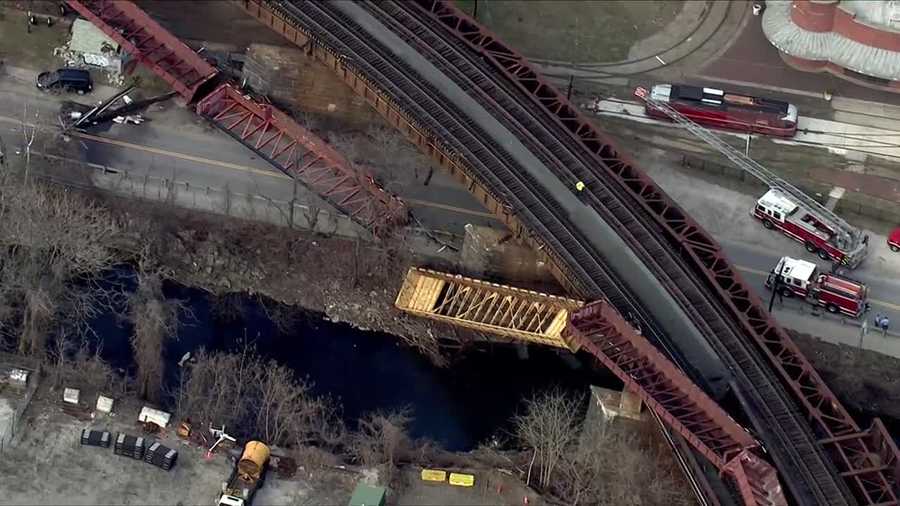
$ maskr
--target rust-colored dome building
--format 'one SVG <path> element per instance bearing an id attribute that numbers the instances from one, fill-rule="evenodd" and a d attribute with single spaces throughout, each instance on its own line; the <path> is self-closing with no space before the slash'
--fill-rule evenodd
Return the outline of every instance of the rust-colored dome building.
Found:
<path id="1" fill-rule="evenodd" d="M 768 0 L 762 18 L 762 26 L 765 36 L 779 51 L 784 61 L 793 68 L 804 71 L 817 72 L 826 71 L 857 84 L 900 93 L 900 0 Z"/>

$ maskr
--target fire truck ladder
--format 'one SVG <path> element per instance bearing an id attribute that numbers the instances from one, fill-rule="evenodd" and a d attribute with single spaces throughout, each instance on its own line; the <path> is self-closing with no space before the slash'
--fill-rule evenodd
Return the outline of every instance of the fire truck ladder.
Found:
<path id="1" fill-rule="evenodd" d="M 640 335 L 605 299 L 588 304 L 574 313 L 562 335 L 571 349 L 581 348 L 623 381 L 627 389 L 637 393 L 648 407 L 720 471 L 733 479 L 746 506 L 786 506 L 787 502 L 775 468 L 751 450 L 759 446 L 752 436 L 736 422 L 644 337 Z"/>
<path id="2" fill-rule="evenodd" d="M 852 252 L 861 247 L 864 242 L 864 234 L 857 228 L 852 226 L 839 216 L 799 189 L 792 185 L 740 151 L 731 146 L 709 130 L 694 122 L 664 102 L 653 99 L 650 91 L 642 87 L 638 87 L 633 94 L 652 107 L 667 115 L 671 119 L 724 155 L 736 165 L 772 189 L 777 189 L 790 196 L 817 214 L 819 218 L 824 218 L 835 232 L 835 242 L 837 247 L 843 250 Z"/>
<path id="3" fill-rule="evenodd" d="M 571 349 L 561 337 L 561 333 L 567 322 L 571 313 L 583 305 L 582 301 L 497 284 L 461 276 L 413 267 L 408 271 L 395 303 L 396 308 L 415 315 L 513 339 L 561 348 Z"/>

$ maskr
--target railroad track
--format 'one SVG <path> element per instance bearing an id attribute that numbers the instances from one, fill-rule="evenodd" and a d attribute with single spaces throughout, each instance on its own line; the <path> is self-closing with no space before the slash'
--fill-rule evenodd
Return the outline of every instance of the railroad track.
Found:
<path id="1" fill-rule="evenodd" d="M 636 313 L 641 309 L 636 299 L 617 287 L 625 286 L 603 264 L 596 261 L 597 254 L 582 245 L 590 243 L 568 224 L 565 213 L 559 209 L 554 200 L 540 191 L 541 185 L 535 180 L 514 170 L 515 162 L 503 155 L 503 151 L 485 132 L 479 132 L 468 123 L 465 114 L 447 104 L 441 104 L 439 92 L 419 81 L 415 73 L 401 62 L 387 62 L 388 58 L 375 52 L 359 31 L 341 29 L 342 23 L 351 24 L 338 13 L 329 12 L 328 5 L 315 2 L 281 5 L 285 12 L 314 30 L 345 55 L 347 64 L 357 66 L 381 85 L 382 89 L 406 104 L 416 104 L 411 112 L 426 126 L 451 144 L 454 150 L 472 163 L 485 187 L 511 206 L 532 231 L 540 235 L 541 241 L 558 254 L 560 261 L 578 266 L 572 270 L 573 282 L 585 294 L 596 297 L 606 294 L 619 307 L 631 308 Z M 339 34 L 334 40 L 327 40 L 329 32 Z M 654 329 L 653 321 L 647 320 L 648 329 Z"/>
<path id="2" fill-rule="evenodd" d="M 733 322 L 733 318 L 710 294 L 701 277 L 693 274 L 690 263 L 671 253 L 674 249 L 661 238 L 666 236 L 648 213 L 642 213 L 640 205 L 629 198 L 624 189 L 615 187 L 594 168 L 597 163 L 576 139 L 563 130 L 552 130 L 553 119 L 545 116 L 545 109 L 532 103 L 529 96 L 517 91 L 511 83 L 449 33 L 442 33 L 440 24 L 426 22 L 428 16 L 410 3 L 389 1 L 363 4 L 368 11 L 421 52 L 428 52 L 428 60 L 473 96 L 508 128 L 563 181 L 587 181 L 592 207 L 624 238 L 631 248 L 664 284 L 683 309 L 736 374 L 740 401 L 760 436 L 766 441 L 781 469 L 795 471 L 797 476 L 803 476 L 806 487 L 795 484 L 795 496 L 807 496 L 817 504 L 843 504 L 841 485 L 828 461 L 816 445 L 808 425 L 774 373 Z"/>
<path id="3" fill-rule="evenodd" d="M 453 47 L 453 38 L 441 33 L 440 26 L 416 14 L 409 5 L 383 2 L 363 5 L 368 12 L 405 37 L 417 51 L 430 54 L 430 61 L 471 95 L 482 98 L 481 105 L 498 118 L 562 181 L 590 180 L 590 203 L 653 271 L 720 354 L 737 376 L 739 399 L 782 469 L 787 469 L 795 481 L 791 489 L 801 504 L 846 504 L 840 484 L 813 441 L 808 427 L 771 371 L 742 339 L 722 308 L 705 291 L 695 275 L 663 240 L 651 216 L 642 215 L 639 207 L 621 189 L 597 176 L 590 160 L 568 132 L 553 131 L 541 110 L 520 94 L 464 47 Z M 647 332 L 662 344 L 670 342 L 654 317 L 639 304 L 635 296 L 625 291 L 618 275 L 607 267 L 603 257 L 569 214 L 530 171 L 522 167 L 489 135 L 481 130 L 437 90 L 427 84 L 415 71 L 370 37 L 336 5 L 298 2 L 282 5 L 293 18 L 320 36 L 323 42 L 345 54 L 348 65 L 354 65 L 402 103 L 416 109 L 409 112 L 446 141 L 476 169 L 480 181 L 507 203 L 569 269 L 574 281 L 589 296 L 605 296 L 624 314 L 631 312 L 641 318 Z"/>

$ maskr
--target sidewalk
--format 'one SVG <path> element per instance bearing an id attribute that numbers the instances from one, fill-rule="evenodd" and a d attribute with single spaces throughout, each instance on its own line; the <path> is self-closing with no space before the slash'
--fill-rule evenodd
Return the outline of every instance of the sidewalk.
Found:
<path id="1" fill-rule="evenodd" d="M 806 175 L 811 179 L 834 186 L 842 187 L 849 191 L 857 192 L 869 196 L 900 203 L 900 180 L 896 179 L 869 174 L 865 174 L 830 168 L 807 169 Z"/>
<path id="2" fill-rule="evenodd" d="M 839 212 L 849 212 L 892 224 L 900 222 L 900 144 L 900 131 L 870 128 L 813 118 L 801 117 L 799 122 L 804 131 L 799 131 L 793 139 L 768 138 L 764 141 L 780 145 L 789 146 L 799 154 L 811 147 L 845 157 L 841 161 L 846 169 L 834 168 L 816 162 L 803 169 L 799 167 L 790 177 L 795 184 L 816 183 L 826 192 L 837 187 L 844 189 L 835 209 Z M 665 139 L 672 140 L 680 136 L 690 143 L 699 144 L 699 154 L 710 153 L 712 149 L 683 131 L 684 127 L 647 117 L 642 103 L 615 99 L 594 100 L 581 106 L 599 116 L 608 116 L 667 130 L 678 129 L 677 134 L 666 133 Z M 746 134 L 721 130 L 712 130 L 718 137 L 747 140 Z M 725 166 L 716 161 L 713 165 L 733 169 L 723 173 L 737 175 L 740 171 L 729 162 Z M 685 144 L 679 147 L 683 151 L 696 152 Z M 757 158 L 751 149 L 750 158 Z"/>
<path id="3" fill-rule="evenodd" d="M 797 311 L 793 308 L 780 308 L 776 306 L 773 310 L 773 315 L 784 327 L 817 337 L 826 342 L 856 347 L 860 347 L 861 321 L 846 319 L 842 320 L 819 310 L 816 317 L 810 311 L 805 312 Z M 900 332 L 890 329 L 885 337 L 881 330 L 875 329 L 872 320 L 875 316 L 870 313 L 866 315 L 869 327 L 867 334 L 862 339 L 862 349 L 873 351 L 900 359 Z"/>

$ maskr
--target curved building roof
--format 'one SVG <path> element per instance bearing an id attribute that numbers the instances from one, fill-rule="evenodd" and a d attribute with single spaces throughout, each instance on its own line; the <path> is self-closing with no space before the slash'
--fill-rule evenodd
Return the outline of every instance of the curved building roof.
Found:
<path id="1" fill-rule="evenodd" d="M 796 23 L 805 21 L 794 16 L 804 16 L 804 4 L 788 0 L 768 0 L 762 18 L 762 29 L 768 40 L 778 49 L 788 55 L 810 61 L 830 62 L 855 72 L 891 81 L 900 80 L 900 51 L 869 45 L 854 39 L 868 39 L 883 46 L 893 45 L 895 36 L 900 45 L 900 31 L 895 31 L 893 27 L 900 27 L 900 2 L 885 2 L 860 0 L 814 4 L 814 8 L 832 6 L 831 15 L 838 19 L 823 20 L 821 9 L 816 13 L 818 17 L 813 24 L 826 29 L 817 31 L 802 28 Z"/>
<path id="2" fill-rule="evenodd" d="M 877 26 L 884 29 L 896 31 L 900 30 L 900 1 L 894 0 L 885 1 L 881 0 L 844 0 L 840 2 L 839 7 L 852 15 L 857 21 L 868 24 Z"/>

